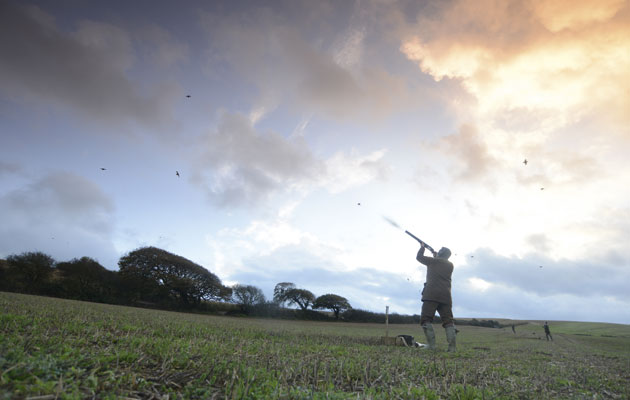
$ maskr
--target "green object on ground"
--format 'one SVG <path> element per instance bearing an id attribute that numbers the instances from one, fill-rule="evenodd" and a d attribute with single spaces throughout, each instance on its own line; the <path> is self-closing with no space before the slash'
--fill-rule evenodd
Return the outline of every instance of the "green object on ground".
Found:
<path id="1" fill-rule="evenodd" d="M 427 325 L 422 325 L 423 330 L 427 340 L 427 349 L 431 350 L 435 350 L 436 348 L 436 344 L 435 333 L 432 324 L 425 324 Z"/>
<path id="2" fill-rule="evenodd" d="M 445 328 L 448 345 L 448 352 L 455 352 L 456 350 L 456 333 L 455 326 L 451 325 L 450 325 Z"/>

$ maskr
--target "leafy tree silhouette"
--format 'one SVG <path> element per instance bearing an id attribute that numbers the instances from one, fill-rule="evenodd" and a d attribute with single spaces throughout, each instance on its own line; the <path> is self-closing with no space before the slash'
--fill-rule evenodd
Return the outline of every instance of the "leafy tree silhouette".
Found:
<path id="1" fill-rule="evenodd" d="M 295 284 L 290 282 L 280 282 L 275 286 L 274 291 L 274 295 L 273 300 L 280 305 L 284 305 L 287 300 L 285 295 L 287 291 L 296 288 Z"/>
<path id="2" fill-rule="evenodd" d="M 155 247 L 145 247 L 134 250 L 119 260 L 119 266 L 121 279 L 129 281 L 139 292 L 137 297 L 154 301 L 158 300 L 164 296 L 174 304 L 187 308 L 191 308 L 200 304 L 202 300 L 227 300 L 231 298 L 232 292 L 231 288 L 224 286 L 218 277 L 203 267 L 185 258 Z"/>
<path id="3" fill-rule="evenodd" d="M 310 305 L 314 302 L 315 298 L 315 294 L 305 289 L 293 288 L 286 291 L 283 297 L 290 305 L 294 304 L 299 306 L 302 311 L 306 311 Z"/>
<path id="4" fill-rule="evenodd" d="M 4 284 L 8 290 L 26 293 L 41 294 L 45 294 L 49 287 L 50 278 L 54 270 L 55 260 L 50 256 L 41 252 L 25 252 L 19 255 L 10 255 L 6 261 L 7 267 L 5 271 L 6 281 Z"/>
<path id="5" fill-rule="evenodd" d="M 320 296 L 315 300 L 313 305 L 313 309 L 329 309 L 333 311 L 335 316 L 335 319 L 339 319 L 340 312 L 344 312 L 352 308 L 350 304 L 347 299 L 341 296 L 333 294 L 326 294 L 321 296 Z"/>
<path id="6" fill-rule="evenodd" d="M 240 304 L 243 311 L 248 312 L 252 306 L 258 305 L 264 303 L 266 299 L 262 290 L 256 286 L 250 285 L 245 285 L 237 284 L 232 287 L 233 296 L 232 296 L 236 303 Z"/>

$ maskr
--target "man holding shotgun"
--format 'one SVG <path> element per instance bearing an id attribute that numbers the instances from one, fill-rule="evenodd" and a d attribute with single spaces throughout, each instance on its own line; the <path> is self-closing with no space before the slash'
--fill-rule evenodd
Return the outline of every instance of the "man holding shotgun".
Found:
<path id="1" fill-rule="evenodd" d="M 453 320 L 451 292 L 451 276 L 454 268 L 452 263 L 448 259 L 452 252 L 447 248 L 443 247 L 436 253 L 432 248 L 408 232 L 406 232 L 420 242 L 421 246 L 417 254 L 417 261 L 427 266 L 426 280 L 422 294 L 422 302 L 423 302 L 420 322 L 427 340 L 428 348 L 432 350 L 436 348 L 435 341 L 435 335 L 432 324 L 436 311 L 438 312 L 441 318 L 443 327 L 445 328 L 448 345 L 448 351 L 452 352 L 456 351 L 456 331 Z M 425 248 L 429 248 L 433 255 L 433 257 L 424 256 Z"/>

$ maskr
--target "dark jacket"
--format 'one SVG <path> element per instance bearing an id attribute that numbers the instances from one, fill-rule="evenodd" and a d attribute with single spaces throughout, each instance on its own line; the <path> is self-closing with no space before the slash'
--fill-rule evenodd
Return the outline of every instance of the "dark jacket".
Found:
<path id="1" fill-rule="evenodd" d="M 420 250 L 416 259 L 421 263 L 427 266 L 426 282 L 422 294 L 422 301 L 434 301 L 451 305 L 452 304 L 451 293 L 451 277 L 454 267 L 452 263 L 445 259 L 424 256 Z"/>

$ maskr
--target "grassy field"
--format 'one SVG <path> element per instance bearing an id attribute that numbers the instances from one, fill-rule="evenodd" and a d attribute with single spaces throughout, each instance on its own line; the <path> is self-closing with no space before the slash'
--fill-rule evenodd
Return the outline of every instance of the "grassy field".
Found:
<path id="1" fill-rule="evenodd" d="M 532 321 L 518 326 L 514 335 L 510 328 L 498 329 L 460 326 L 457 354 L 446 353 L 445 335 L 440 326 L 435 325 L 440 351 L 429 352 L 418 349 L 380 345 L 379 339 L 384 333 L 384 325 L 310 322 L 220 317 L 130 308 L 0 292 L 0 398 L 62 399 L 91 398 L 173 399 L 182 398 L 275 398 L 344 399 L 348 398 L 457 399 L 530 399 L 534 398 L 607 399 L 630 399 L 630 325 L 550 321 L 554 342 L 545 341 L 541 322 Z M 410 334 L 422 341 L 421 329 L 416 325 L 390 325 L 389 335 Z"/>

